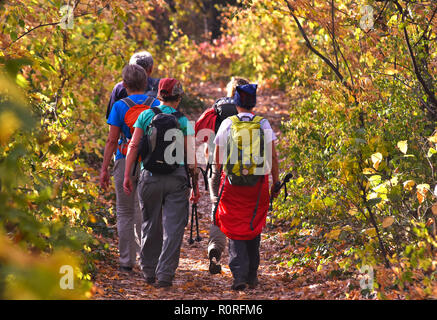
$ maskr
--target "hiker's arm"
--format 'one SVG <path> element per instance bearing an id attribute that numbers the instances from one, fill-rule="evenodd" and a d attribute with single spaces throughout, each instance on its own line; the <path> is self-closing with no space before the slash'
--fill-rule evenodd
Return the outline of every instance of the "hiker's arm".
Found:
<path id="1" fill-rule="evenodd" d="M 214 158 L 215 162 L 214 164 L 216 168 L 217 172 L 219 172 L 221 171 L 222 161 L 224 151 L 224 147 L 222 147 L 218 145 L 215 146 L 214 154 Z"/>
<path id="2" fill-rule="evenodd" d="M 200 197 L 199 189 L 198 184 L 198 178 L 197 161 L 195 143 L 195 135 L 184 136 L 184 147 L 186 151 L 186 155 L 185 160 L 188 165 L 190 176 L 191 174 L 193 184 L 190 199 L 193 203 L 197 203 Z"/>
<path id="3" fill-rule="evenodd" d="M 134 165 L 138 155 L 140 142 L 144 132 L 141 128 L 136 127 L 133 134 L 132 138 L 129 143 L 126 158 L 125 170 L 124 175 L 124 181 L 123 186 L 125 193 L 129 195 L 133 191 L 132 176 L 131 178 L 132 166 Z"/>
<path id="4" fill-rule="evenodd" d="M 278 192 L 274 192 L 274 187 L 277 182 L 279 182 L 279 168 L 278 157 L 274 141 L 273 140 L 271 144 L 272 146 L 272 167 L 271 171 L 272 179 L 273 185 L 272 183 L 271 195 L 275 198 L 280 193 Z"/>
<path id="5" fill-rule="evenodd" d="M 120 128 L 116 126 L 110 125 L 108 137 L 106 142 L 103 161 L 101 169 L 100 178 L 100 186 L 103 188 L 107 188 L 109 185 L 109 175 L 108 168 L 112 157 L 117 148 L 120 132 Z"/>

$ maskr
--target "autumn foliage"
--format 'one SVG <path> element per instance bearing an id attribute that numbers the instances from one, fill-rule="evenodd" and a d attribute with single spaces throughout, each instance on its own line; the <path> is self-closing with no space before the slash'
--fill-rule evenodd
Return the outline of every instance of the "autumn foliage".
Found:
<path id="1" fill-rule="evenodd" d="M 282 254 L 280 264 L 287 267 L 308 266 L 322 274 L 357 272 L 365 266 L 373 267 L 375 278 L 373 290 L 362 290 L 361 297 L 387 299 L 423 299 L 436 297 L 437 164 L 437 99 L 436 94 L 437 58 L 437 6 L 433 1 L 295 0 L 214 1 L 215 6 L 207 7 L 196 1 L 74 1 L 74 26 L 62 29 L 62 1 L 25 1 L 0 3 L 2 22 L 0 37 L 0 298 L 84 298 L 92 296 L 94 263 L 105 255 L 105 247 L 98 238 L 108 232 L 108 220 L 113 219 L 110 196 L 101 194 L 97 187 L 97 173 L 107 132 L 104 116 L 109 95 L 130 55 L 140 48 L 148 48 L 156 62 L 153 75 L 178 77 L 189 89 L 189 97 L 201 100 L 199 84 L 211 81 L 222 87 L 232 74 L 244 76 L 259 82 L 261 88 L 274 88 L 287 92 L 289 116 L 281 123 L 281 165 L 284 173 L 291 169 L 295 175 L 288 185 L 289 196 L 284 202 L 281 196 L 275 201 L 270 223 L 285 230 L 289 245 L 306 247 Z M 77 283 L 73 294 L 58 290 L 59 267 L 66 264 L 74 266 Z M 211 25 L 220 21 L 221 30 Z"/>

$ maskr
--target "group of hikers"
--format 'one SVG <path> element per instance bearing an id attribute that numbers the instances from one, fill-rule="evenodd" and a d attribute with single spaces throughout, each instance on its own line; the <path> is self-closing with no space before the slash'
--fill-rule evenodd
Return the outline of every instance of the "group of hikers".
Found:
<path id="1" fill-rule="evenodd" d="M 107 188 L 110 183 L 109 166 L 115 153 L 115 159 L 112 172 L 115 181 L 117 227 L 119 246 L 119 266 L 121 272 L 132 272 L 139 254 L 139 265 L 146 282 L 158 288 L 171 287 L 179 263 L 180 253 L 184 232 L 189 220 L 189 202 L 197 204 L 200 197 L 198 180 L 201 172 L 207 180 L 211 203 L 211 220 L 208 245 L 209 272 L 214 275 L 221 272 L 220 260 L 228 240 L 229 266 L 234 279 L 231 288 L 237 290 L 256 287 L 258 283 L 257 274 L 260 262 L 260 235 L 265 224 L 270 201 L 278 195 L 279 177 L 278 162 L 275 144 L 276 137 L 267 119 L 252 113 L 256 103 L 257 86 L 245 79 L 233 77 L 227 86 L 227 96 L 217 100 L 212 107 L 208 108 L 193 125 L 179 109 L 184 93 L 182 84 L 174 78 L 155 79 L 151 77 L 154 62 L 150 52 L 142 51 L 134 54 L 122 72 L 122 81 L 113 88 L 106 115 L 110 128 L 106 143 L 100 177 L 101 188 Z M 205 142 L 205 155 L 206 169 L 200 169 L 196 155 L 196 137 L 198 142 Z M 272 178 L 272 184 L 269 189 L 269 174 Z"/>

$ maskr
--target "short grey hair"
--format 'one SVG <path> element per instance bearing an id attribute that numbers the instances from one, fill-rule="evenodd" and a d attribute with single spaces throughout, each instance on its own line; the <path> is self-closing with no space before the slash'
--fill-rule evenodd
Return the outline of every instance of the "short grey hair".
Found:
<path id="1" fill-rule="evenodd" d="M 129 62 L 130 65 L 138 65 L 144 68 L 148 74 L 151 71 L 154 63 L 152 55 L 147 51 L 142 51 L 134 54 L 132 56 Z"/>
<path id="2" fill-rule="evenodd" d="M 144 69 L 144 68 L 138 65 L 134 64 L 130 64 L 125 66 L 122 72 L 122 76 L 124 85 L 129 91 L 135 91 L 137 92 L 146 91 L 148 83 L 148 79 L 147 74 Z"/>

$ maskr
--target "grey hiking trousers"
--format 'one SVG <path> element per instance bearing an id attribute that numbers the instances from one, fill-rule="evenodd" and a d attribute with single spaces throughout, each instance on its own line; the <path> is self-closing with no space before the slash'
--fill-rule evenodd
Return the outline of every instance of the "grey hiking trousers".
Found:
<path id="1" fill-rule="evenodd" d="M 209 235 L 208 250 L 208 256 L 212 249 L 217 249 L 221 257 L 222 254 L 226 246 L 226 235 L 221 231 L 219 227 L 214 224 L 214 210 L 217 204 L 220 185 L 221 176 L 221 172 L 216 169 L 215 164 L 212 167 L 212 173 L 211 178 L 208 179 L 209 190 L 211 202 L 211 222 Z"/>
<path id="2" fill-rule="evenodd" d="M 120 266 L 127 267 L 134 267 L 136 260 L 136 256 L 140 249 L 141 221 L 142 220 L 141 215 L 136 187 L 136 178 L 133 179 L 133 184 L 134 190 L 129 196 L 125 194 L 123 187 L 125 164 L 125 159 L 120 159 L 115 161 L 113 169 L 113 175 L 115 183 L 116 202 L 117 229 L 119 241 L 118 247 L 120 256 L 119 259 Z"/>
<path id="3" fill-rule="evenodd" d="M 146 170 L 142 170 L 139 178 L 138 187 L 138 191 L 143 219 L 142 229 L 141 250 L 140 260 L 143 273 L 147 277 L 155 277 L 159 281 L 172 282 L 179 263 L 180 249 L 185 229 L 188 222 L 189 208 L 189 191 L 187 175 L 184 167 L 180 167 L 170 174 L 153 174 Z"/>

